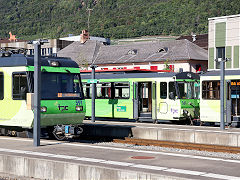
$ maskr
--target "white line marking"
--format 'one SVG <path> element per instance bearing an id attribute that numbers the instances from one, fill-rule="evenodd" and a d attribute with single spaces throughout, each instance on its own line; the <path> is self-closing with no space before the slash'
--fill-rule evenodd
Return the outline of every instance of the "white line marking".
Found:
<path id="1" fill-rule="evenodd" d="M 197 176 L 206 174 L 206 172 L 201 172 L 197 171 L 185 170 L 181 169 L 169 168 L 171 169 L 162 170 L 164 171 L 178 173 L 183 174 L 196 175 Z"/>
<path id="2" fill-rule="evenodd" d="M 107 164 L 118 165 L 127 167 L 131 167 L 143 169 L 155 170 L 160 171 L 171 172 L 181 174 L 193 175 L 197 176 L 201 176 L 205 177 L 222 179 L 227 180 L 239 180 L 240 178 L 240 177 L 224 175 L 211 173 L 202 172 L 198 171 L 194 171 L 182 169 L 178 169 L 165 167 L 153 166 L 146 165 L 140 164 L 129 163 L 125 162 L 113 161 L 109 161 L 101 159 L 88 158 L 82 157 L 71 156 L 63 155 L 57 154 L 59 155 L 47 153 L 42 153 L 30 151 L 26 151 L 16 150 L 12 151 L 9 149 L 0 148 L 0 151 L 7 152 L 12 152 L 22 154 L 36 155 L 41 156 L 43 155 L 44 156 L 48 155 L 48 157 L 52 157 L 66 159 L 78 160 L 88 162 L 100 163 Z"/>
<path id="3" fill-rule="evenodd" d="M 137 165 L 133 165 L 132 167 L 146 169 L 157 170 L 161 171 L 167 169 L 166 167 L 152 166 L 148 165 L 136 164 Z"/>
<path id="4" fill-rule="evenodd" d="M 97 162 L 95 163 L 99 162 L 106 161 L 101 159 L 87 158 L 83 157 L 79 157 L 75 159 L 77 160 L 91 162 Z"/>
<path id="5" fill-rule="evenodd" d="M 101 163 L 114 165 L 125 166 L 131 166 L 134 164 L 132 163 L 123 162 L 113 161 L 102 161 Z"/>
<path id="6" fill-rule="evenodd" d="M 208 174 L 199 175 L 201 176 L 213 178 L 215 178 L 227 180 L 239 180 L 240 178 L 240 177 L 229 176 L 225 175 L 216 174 L 210 173 L 206 173 Z"/>

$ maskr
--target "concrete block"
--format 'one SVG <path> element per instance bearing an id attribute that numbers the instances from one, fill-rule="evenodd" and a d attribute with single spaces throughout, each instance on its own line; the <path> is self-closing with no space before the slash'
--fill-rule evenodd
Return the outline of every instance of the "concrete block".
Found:
<path id="1" fill-rule="evenodd" d="M 118 174 L 116 170 L 92 166 L 80 166 L 80 168 L 79 179 L 83 179 L 100 180 L 104 180 L 118 179 Z"/>
<path id="2" fill-rule="evenodd" d="M 0 155 L 0 172 L 4 172 L 4 162 L 3 157 L 5 157 Z"/>
<path id="3" fill-rule="evenodd" d="M 25 172 L 25 168 L 27 168 L 23 165 L 25 165 L 25 159 L 24 157 L 14 156 L 4 156 L 3 158 L 2 156 L 3 162 L 3 171 L 1 172 L 12 174 L 18 174 L 20 176 L 24 176 Z"/>
<path id="4" fill-rule="evenodd" d="M 238 146 L 237 139 L 238 141 L 238 135 L 236 134 L 218 132 L 202 131 L 195 131 L 195 143 L 206 144 L 222 145 L 227 146 Z"/>
<path id="5" fill-rule="evenodd" d="M 175 141 L 179 142 L 183 142 L 194 143 L 194 131 L 183 130 L 171 129 L 159 129 L 158 132 L 158 140 Z"/>
<path id="6" fill-rule="evenodd" d="M 133 126 L 132 131 L 133 138 L 146 139 L 148 139 L 157 140 L 158 136 L 158 130 L 155 128 L 144 128 L 134 127 Z"/>
<path id="7" fill-rule="evenodd" d="M 57 161 L 53 163 L 53 176 L 55 180 L 63 179 L 66 180 L 78 180 L 79 176 L 79 166 L 76 164 L 67 163 L 63 162 L 57 162 Z"/>
<path id="8" fill-rule="evenodd" d="M 26 176 L 31 177 L 42 179 L 52 179 L 54 178 L 53 173 L 53 163 L 54 162 L 43 159 L 39 159 L 29 158 L 26 157 L 26 161 L 27 161 L 25 165 L 26 169 Z"/>
<path id="9" fill-rule="evenodd" d="M 240 147 L 240 133 L 238 136 L 238 142 L 237 145 L 238 143 L 237 147 Z"/>

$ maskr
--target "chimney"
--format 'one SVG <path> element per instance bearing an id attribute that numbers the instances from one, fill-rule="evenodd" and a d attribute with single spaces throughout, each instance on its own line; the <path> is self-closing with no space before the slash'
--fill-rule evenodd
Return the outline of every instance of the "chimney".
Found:
<path id="1" fill-rule="evenodd" d="M 195 42 L 197 38 L 196 39 L 196 34 L 192 34 L 192 40 L 193 38 L 192 42 Z"/>
<path id="2" fill-rule="evenodd" d="M 80 41 L 82 44 L 86 42 L 89 38 L 89 32 L 86 30 L 82 30 L 82 34 L 80 36 Z"/>

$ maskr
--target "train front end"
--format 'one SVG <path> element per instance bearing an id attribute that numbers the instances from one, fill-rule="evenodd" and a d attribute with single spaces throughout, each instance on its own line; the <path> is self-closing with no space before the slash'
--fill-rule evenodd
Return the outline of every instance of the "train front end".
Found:
<path id="1" fill-rule="evenodd" d="M 41 128 L 45 128 L 49 130 L 58 140 L 62 140 L 71 137 L 78 136 L 83 132 L 81 125 L 85 116 L 86 111 L 86 107 L 82 89 L 81 79 L 78 66 L 75 66 L 73 62 L 69 60 L 69 62 L 62 60 L 52 60 L 48 61 L 49 66 L 42 66 L 41 81 Z M 27 99 L 28 104 L 32 102 L 34 89 L 33 84 L 34 84 L 33 73 L 33 66 L 29 66 L 27 70 L 29 86 L 29 92 Z M 33 109 L 32 104 L 31 107 Z"/>
<path id="2" fill-rule="evenodd" d="M 193 120 L 198 120 L 200 115 L 200 108 L 199 104 L 200 100 L 199 98 L 200 92 L 200 88 L 199 75 L 194 73 L 187 72 L 183 72 L 176 75 L 176 88 L 178 99 L 180 99 L 181 109 L 181 118 L 185 119 L 189 119 L 193 124 Z"/>

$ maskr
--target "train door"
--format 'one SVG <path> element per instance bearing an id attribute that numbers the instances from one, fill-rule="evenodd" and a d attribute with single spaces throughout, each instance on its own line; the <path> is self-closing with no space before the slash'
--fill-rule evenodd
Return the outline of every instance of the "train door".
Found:
<path id="1" fill-rule="evenodd" d="M 138 96 L 137 94 L 138 102 L 138 114 L 140 119 L 145 121 L 146 120 L 152 120 L 152 82 L 138 82 L 138 92 L 137 90 Z M 136 109 L 136 108 L 137 107 L 133 108 Z M 135 112 L 136 114 L 136 111 Z"/>
<path id="2" fill-rule="evenodd" d="M 231 90 L 231 82 L 229 81 L 227 81 L 227 88 L 226 92 L 227 96 L 226 101 L 226 121 L 227 123 L 231 123 L 232 119 L 232 105 Z"/>
<path id="3" fill-rule="evenodd" d="M 157 83 L 156 82 L 152 82 L 152 119 L 156 121 L 157 117 L 157 92 L 156 94 L 157 88 L 156 90 L 157 86 Z"/>
<path id="4" fill-rule="evenodd" d="M 138 82 L 134 82 L 133 85 L 133 118 L 136 120 L 138 120 L 139 116 L 139 94 L 138 96 L 139 92 L 138 94 L 139 89 L 138 86 Z"/>
<path id="5" fill-rule="evenodd" d="M 156 104 L 157 104 L 157 119 L 163 119 L 167 118 L 168 114 L 167 115 L 168 111 L 167 92 L 167 84 L 169 83 L 165 82 L 161 82 L 157 84 L 157 94 L 160 96 L 158 96 Z"/>
<path id="6" fill-rule="evenodd" d="M 230 94 L 229 99 L 229 100 L 227 101 L 231 102 L 231 120 L 234 122 L 239 122 L 240 120 L 240 80 L 232 80 L 230 84 L 229 93 Z M 226 103 L 229 104 L 228 102 Z"/>

